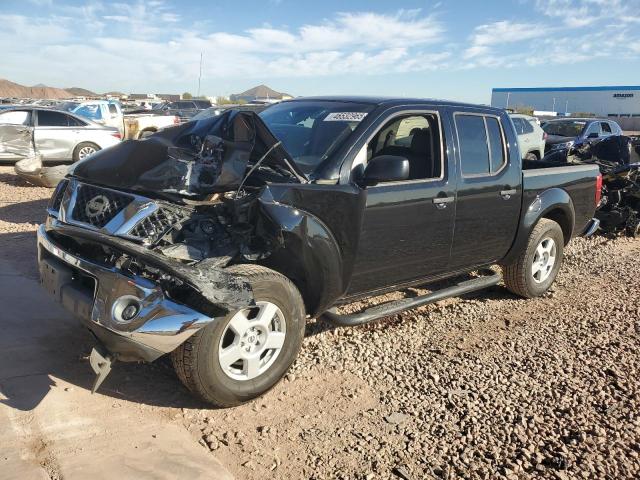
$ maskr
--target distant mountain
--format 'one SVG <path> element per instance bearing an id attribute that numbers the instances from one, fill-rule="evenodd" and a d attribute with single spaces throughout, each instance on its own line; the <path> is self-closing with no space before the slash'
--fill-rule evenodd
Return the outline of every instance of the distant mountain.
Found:
<path id="1" fill-rule="evenodd" d="M 238 94 L 233 94 L 229 97 L 233 101 L 240 100 L 244 100 L 248 101 L 260 99 L 267 99 L 280 100 L 290 98 L 292 98 L 292 96 L 286 93 L 278 92 L 263 84 L 258 86 L 257 86 Z"/>
<path id="2" fill-rule="evenodd" d="M 45 86 L 41 84 L 31 87 L 21 85 L 4 79 L 0 79 L 0 97 L 34 98 L 43 99 L 60 99 L 73 97 L 74 95 L 63 89 Z"/>
<path id="3" fill-rule="evenodd" d="M 78 87 L 73 87 L 69 88 L 65 88 L 65 90 L 74 96 L 91 97 L 96 97 L 100 96 L 100 95 L 86 89 Z"/>

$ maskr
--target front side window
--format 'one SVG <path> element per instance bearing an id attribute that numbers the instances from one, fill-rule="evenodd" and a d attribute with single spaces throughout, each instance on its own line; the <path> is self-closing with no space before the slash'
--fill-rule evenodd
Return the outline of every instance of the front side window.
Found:
<path id="1" fill-rule="evenodd" d="M 108 106 L 110 114 L 117 114 L 118 112 L 117 106 L 114 104 L 109 104 Z"/>
<path id="2" fill-rule="evenodd" d="M 428 179 L 439 178 L 442 173 L 442 157 L 440 147 L 440 137 L 439 122 L 436 114 L 425 114 L 423 115 L 408 115 L 393 119 L 380 129 L 369 143 L 367 147 L 367 162 L 375 157 L 383 155 L 391 155 L 406 158 L 409 162 L 409 180 Z"/>
<path id="3" fill-rule="evenodd" d="M 0 113 L 0 124 L 11 125 L 23 125 L 25 126 L 30 124 L 30 112 L 26 111 L 9 111 L 7 112 Z"/>
<path id="4" fill-rule="evenodd" d="M 495 117 L 476 115 L 456 114 L 455 120 L 458 138 L 462 175 L 469 176 L 486 175 L 497 172 L 506 162 L 503 135 L 499 120 Z"/>
<path id="5" fill-rule="evenodd" d="M 608 135 L 612 134 L 612 130 L 610 124 L 606 122 L 601 122 L 601 124 L 602 132 L 607 135 Z"/>
<path id="6" fill-rule="evenodd" d="M 311 174 L 326 159 L 345 143 L 363 118 L 373 109 L 375 105 L 352 102 L 312 101 L 293 101 L 280 103 L 269 107 L 258 114 L 277 139 L 282 141 L 284 147 L 304 173 Z"/>
<path id="7" fill-rule="evenodd" d="M 600 135 L 600 124 L 598 123 L 591 123 L 585 133 L 585 137 L 594 137 L 592 136 L 599 137 Z"/>
<path id="8" fill-rule="evenodd" d="M 43 127 L 68 127 L 68 116 L 62 112 L 39 110 L 38 113 L 38 126 Z"/>

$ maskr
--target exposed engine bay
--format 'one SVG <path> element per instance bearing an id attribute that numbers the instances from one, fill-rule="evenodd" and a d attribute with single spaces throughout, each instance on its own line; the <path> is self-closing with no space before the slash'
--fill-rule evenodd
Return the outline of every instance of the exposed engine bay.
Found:
<path id="1" fill-rule="evenodd" d="M 259 199 L 270 198 L 264 187 L 269 181 L 304 183 L 308 180 L 255 113 L 231 111 L 218 117 L 173 128 L 142 141 L 130 141 L 101 152 L 74 166 L 70 177 L 59 185 L 49 205 L 49 213 L 54 218 L 50 223 L 61 244 L 85 257 L 132 275 L 148 278 L 162 285 L 175 298 L 182 301 L 195 290 L 211 304 L 219 306 L 246 305 L 251 298 L 242 294 L 244 287 L 231 281 L 222 270 L 231 263 L 255 262 L 268 257 L 278 244 L 278 231 L 261 209 Z"/>

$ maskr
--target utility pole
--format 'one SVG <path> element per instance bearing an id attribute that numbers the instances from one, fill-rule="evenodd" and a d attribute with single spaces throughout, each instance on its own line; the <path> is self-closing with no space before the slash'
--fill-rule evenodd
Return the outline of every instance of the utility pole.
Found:
<path id="1" fill-rule="evenodd" d="M 556 99 L 554 96 L 553 101 L 552 111 L 555 112 Z"/>
<path id="2" fill-rule="evenodd" d="M 566 102 L 565 108 L 565 112 L 566 114 L 570 113 L 568 111 L 568 99 Z"/>
<path id="3" fill-rule="evenodd" d="M 197 97 L 200 97 L 201 82 L 202 70 L 203 53 L 201 52 L 200 56 L 200 60 L 199 75 L 198 82 Z"/>
<path id="4" fill-rule="evenodd" d="M 507 92 L 507 94 L 506 109 L 510 108 L 509 107 L 510 93 L 511 92 Z"/>

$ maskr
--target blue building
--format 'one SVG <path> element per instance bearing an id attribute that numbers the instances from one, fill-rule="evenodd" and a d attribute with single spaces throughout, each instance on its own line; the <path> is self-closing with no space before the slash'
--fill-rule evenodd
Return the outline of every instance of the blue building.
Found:
<path id="1" fill-rule="evenodd" d="M 534 88 L 493 88 L 492 93 L 491 106 L 505 108 L 530 107 L 537 111 L 564 113 L 589 113 L 603 117 L 640 117 L 640 86 L 598 86 L 596 87 L 556 87 Z"/>

